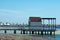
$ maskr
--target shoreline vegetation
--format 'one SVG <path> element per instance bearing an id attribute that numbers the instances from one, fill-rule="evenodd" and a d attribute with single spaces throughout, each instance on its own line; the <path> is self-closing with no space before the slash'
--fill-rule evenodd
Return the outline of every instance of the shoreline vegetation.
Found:
<path id="1" fill-rule="evenodd" d="M 51 37 L 47 37 L 37 36 L 39 37 L 30 35 L 22 34 L 18 35 L 14 34 L 0 34 L 0 40 L 53 40 L 55 39 Z"/>

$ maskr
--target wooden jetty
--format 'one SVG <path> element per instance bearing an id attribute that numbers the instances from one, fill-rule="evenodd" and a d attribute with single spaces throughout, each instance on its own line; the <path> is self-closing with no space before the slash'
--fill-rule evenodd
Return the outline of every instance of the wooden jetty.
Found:
<path id="1" fill-rule="evenodd" d="M 0 28 L 0 30 L 4 30 L 4 33 L 7 33 L 7 30 L 14 30 L 14 34 L 16 34 L 16 31 L 19 30 L 21 31 L 21 34 L 36 34 L 37 32 L 37 35 L 55 35 L 56 27 L 56 18 L 41 18 L 42 21 L 40 22 L 42 23 L 41 26 L 34 26 L 36 27 L 29 25 L 25 26 L 22 26 L 22 27 L 18 25 L 0 25 L 0 27 L 3 27 L 3 28 Z M 13 26 L 12 27 L 16 26 L 20 28 L 4 28 L 5 27 L 3 26 L 9 27 Z M 48 22 L 48 24 L 44 24 L 46 23 L 43 21 L 47 20 Z M 30 22 L 28 23 L 30 24 Z"/>

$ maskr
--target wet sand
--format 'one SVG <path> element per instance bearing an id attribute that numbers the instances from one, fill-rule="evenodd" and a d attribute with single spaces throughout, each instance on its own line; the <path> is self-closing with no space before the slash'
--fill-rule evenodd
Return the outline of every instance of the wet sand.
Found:
<path id="1" fill-rule="evenodd" d="M 22 34 L 18 35 L 14 34 L 0 34 L 0 40 L 55 40 L 53 38 L 49 37 L 42 37 L 38 36 L 40 37 L 30 35 Z"/>

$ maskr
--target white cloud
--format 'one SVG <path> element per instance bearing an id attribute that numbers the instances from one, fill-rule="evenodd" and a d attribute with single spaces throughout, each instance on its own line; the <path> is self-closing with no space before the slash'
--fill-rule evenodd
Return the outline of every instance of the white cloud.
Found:
<path id="1" fill-rule="evenodd" d="M 14 10 L 4 9 L 0 9 L 0 12 L 9 13 L 26 13 L 22 11 Z"/>

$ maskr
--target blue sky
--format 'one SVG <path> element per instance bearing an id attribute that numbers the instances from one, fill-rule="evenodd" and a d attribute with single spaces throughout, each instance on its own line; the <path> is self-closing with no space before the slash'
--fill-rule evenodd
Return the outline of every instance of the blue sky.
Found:
<path id="1" fill-rule="evenodd" d="M 46 17 L 56 17 L 57 19 L 57 24 L 60 24 L 60 0 L 0 0 L 0 22 L 4 22 L 5 24 L 5 22 L 16 23 L 28 23 L 28 18 L 31 16 Z"/>

